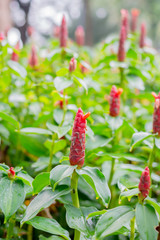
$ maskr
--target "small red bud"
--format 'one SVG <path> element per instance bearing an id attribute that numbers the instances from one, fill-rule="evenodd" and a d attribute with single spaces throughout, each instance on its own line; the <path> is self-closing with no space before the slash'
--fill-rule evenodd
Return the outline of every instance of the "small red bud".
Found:
<path id="1" fill-rule="evenodd" d="M 118 55 L 117 58 L 118 56 L 118 61 L 123 62 L 125 59 L 125 28 L 123 25 L 121 28 L 120 34 L 119 45 L 118 51 Z"/>
<path id="2" fill-rule="evenodd" d="M 69 67 L 69 72 L 72 72 L 76 70 L 77 62 L 77 61 L 74 57 L 70 60 Z"/>
<path id="3" fill-rule="evenodd" d="M 34 29 L 32 26 L 28 26 L 27 29 L 27 33 L 29 37 L 33 37 L 32 36 L 35 30 Z"/>
<path id="4" fill-rule="evenodd" d="M 124 9 L 121 9 L 121 26 L 124 26 L 125 30 L 125 40 L 127 38 L 129 26 L 128 21 L 128 10 Z"/>
<path id="5" fill-rule="evenodd" d="M 110 116 L 115 117 L 119 115 L 120 107 L 120 95 L 122 94 L 123 90 L 122 88 L 118 89 L 117 90 L 116 86 L 113 85 L 110 93 L 109 100 L 110 107 L 109 114 Z"/>
<path id="6" fill-rule="evenodd" d="M 8 176 L 10 179 L 14 179 L 15 177 L 15 172 L 13 167 L 10 167 L 9 171 L 8 169 Z"/>
<path id="7" fill-rule="evenodd" d="M 82 26 L 78 26 L 76 29 L 75 34 L 76 43 L 80 46 L 83 46 L 84 44 L 85 39 L 85 35 L 84 28 Z"/>
<path id="8" fill-rule="evenodd" d="M 19 56 L 14 50 L 11 56 L 11 60 L 17 62 L 18 62 L 19 58 Z M 18 42 L 15 47 L 15 48 L 18 52 L 19 48 L 19 42 Z"/>
<path id="9" fill-rule="evenodd" d="M 5 36 L 3 32 L 0 32 L 0 42 L 4 40 L 5 38 Z"/>
<path id="10" fill-rule="evenodd" d="M 28 61 L 30 66 L 33 68 L 38 65 L 38 59 L 36 50 L 35 46 L 32 46 L 31 53 L 30 58 L 29 56 L 29 61 Z"/>
<path id="11" fill-rule="evenodd" d="M 139 186 L 138 185 L 140 193 L 139 196 L 140 199 L 143 200 L 148 196 L 150 189 L 151 182 L 150 177 L 150 172 L 148 167 L 146 167 L 144 171 L 143 171 L 140 179 Z"/>
<path id="12" fill-rule="evenodd" d="M 146 24 L 144 23 L 141 24 L 140 38 L 139 43 L 139 47 L 142 48 L 145 46 L 145 42 L 146 32 Z"/>
<path id="13" fill-rule="evenodd" d="M 69 154 L 70 164 L 73 165 L 77 165 L 81 167 L 82 167 L 84 163 L 85 153 L 85 138 L 86 122 L 87 124 L 86 118 L 88 118 L 90 114 L 91 113 L 88 113 L 84 115 L 82 110 L 83 109 L 79 108 L 76 115 L 74 122 L 71 141 L 70 156 Z"/>
<path id="14" fill-rule="evenodd" d="M 60 28 L 60 35 L 59 33 L 60 41 L 60 47 L 67 47 L 67 40 L 68 36 L 67 25 L 65 16 L 63 14 L 63 16 Z"/>
<path id="15" fill-rule="evenodd" d="M 158 95 L 155 94 L 157 93 L 152 92 L 153 97 L 154 95 L 155 101 L 154 107 L 153 120 L 153 133 L 158 133 L 159 137 L 160 135 L 160 91 Z"/>
<path id="16" fill-rule="evenodd" d="M 134 32 L 136 31 L 137 25 L 137 19 L 140 13 L 140 11 L 139 10 L 134 8 L 135 9 L 131 9 L 131 31 Z"/>

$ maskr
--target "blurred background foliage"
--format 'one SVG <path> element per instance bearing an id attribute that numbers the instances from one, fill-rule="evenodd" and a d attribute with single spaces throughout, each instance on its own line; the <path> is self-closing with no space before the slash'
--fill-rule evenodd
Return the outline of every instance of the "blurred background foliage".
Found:
<path id="1" fill-rule="evenodd" d="M 38 38 L 40 44 L 44 42 L 45 39 L 53 35 L 54 27 L 59 25 L 63 14 L 66 15 L 69 27 L 69 36 L 74 39 L 74 32 L 77 25 L 83 25 L 86 31 L 86 45 L 92 45 L 102 40 L 110 34 L 115 33 L 120 30 L 119 29 L 120 9 L 124 8 L 130 10 L 133 8 L 138 8 L 141 12 L 139 19 L 139 23 L 145 19 L 147 27 L 148 36 L 154 40 L 153 44 L 156 48 L 160 48 L 160 18 L 159 20 L 160 5 L 158 0 L 133 0 L 135 1 L 127 0 L 59 0 L 61 1 L 53 0 L 0 0 L 0 31 L 6 31 L 12 27 L 18 28 L 21 33 L 22 39 L 25 43 L 27 36 L 26 31 L 28 24 L 34 27 L 36 31 L 36 41 Z"/>

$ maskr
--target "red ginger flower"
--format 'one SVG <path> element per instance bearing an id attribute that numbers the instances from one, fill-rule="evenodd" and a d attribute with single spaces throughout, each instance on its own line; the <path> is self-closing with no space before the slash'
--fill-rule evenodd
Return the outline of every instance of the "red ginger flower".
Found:
<path id="1" fill-rule="evenodd" d="M 137 25 L 137 19 L 140 13 L 140 11 L 138 9 L 134 8 L 135 9 L 131 9 L 131 17 L 132 15 L 131 22 L 131 31 L 134 32 L 136 31 Z"/>
<path id="2" fill-rule="evenodd" d="M 109 100 L 110 108 L 109 115 L 113 117 L 115 117 L 119 115 L 120 107 L 120 95 L 122 94 L 123 90 L 122 88 L 117 89 L 116 86 L 113 85 L 110 93 Z"/>
<path id="3" fill-rule="evenodd" d="M 150 189 L 151 182 L 150 177 L 150 172 L 148 167 L 146 167 L 144 171 L 143 170 L 140 180 L 138 188 L 139 186 L 140 195 L 139 193 L 139 198 L 143 200 L 148 196 Z"/>
<path id="4" fill-rule="evenodd" d="M 139 43 L 139 47 L 142 48 L 145 46 L 145 42 L 146 32 L 146 27 L 145 23 L 142 23 L 141 26 L 140 39 Z"/>
<path id="5" fill-rule="evenodd" d="M 13 167 L 10 167 L 9 171 L 8 169 L 8 176 L 10 179 L 14 179 L 15 177 L 15 172 Z"/>
<path id="6" fill-rule="evenodd" d="M 11 60 L 17 62 L 18 62 L 19 58 L 19 56 L 14 50 L 11 56 Z M 18 42 L 15 47 L 15 48 L 18 52 L 19 48 L 19 42 Z"/>
<path id="7" fill-rule="evenodd" d="M 77 61 L 74 57 L 72 58 L 71 59 L 69 65 L 69 72 L 72 72 L 76 70 L 77 62 Z"/>
<path id="8" fill-rule="evenodd" d="M 88 111 L 88 113 L 84 115 L 83 112 L 81 108 L 79 108 L 76 115 L 74 122 L 71 141 L 70 156 L 69 154 L 70 164 L 73 165 L 77 165 L 81 167 L 82 167 L 84 163 L 85 153 L 85 138 L 86 122 L 86 118 L 88 118 L 90 114 Z"/>
<path id="9" fill-rule="evenodd" d="M 35 46 L 32 46 L 31 53 L 29 60 L 29 65 L 34 68 L 34 67 L 38 65 L 38 59 L 36 50 Z"/>
<path id="10" fill-rule="evenodd" d="M 0 32 L 0 42 L 4 40 L 5 38 L 5 36 L 3 32 Z"/>
<path id="11" fill-rule="evenodd" d="M 160 135 L 160 91 L 158 95 L 158 97 L 156 93 L 152 92 L 153 97 L 154 95 L 155 101 L 154 109 L 153 118 L 153 133 L 158 133 L 159 137 Z"/>
<path id="12" fill-rule="evenodd" d="M 85 39 L 85 35 L 84 28 L 82 26 L 78 26 L 76 29 L 75 34 L 76 43 L 80 46 L 83 46 L 84 44 Z"/>
<path id="13" fill-rule="evenodd" d="M 118 56 L 118 61 L 123 62 L 125 59 L 125 29 L 123 25 L 121 28 L 120 34 L 119 45 L 118 51 L 118 55 L 117 58 Z"/>
<path id="14" fill-rule="evenodd" d="M 128 10 L 124 9 L 121 9 L 121 26 L 124 26 L 125 30 L 125 40 L 127 38 L 129 26 L 128 21 Z"/>
<path id="15" fill-rule="evenodd" d="M 63 16 L 60 28 L 60 35 L 59 33 L 60 41 L 60 47 L 66 47 L 67 45 L 67 40 L 68 36 L 67 25 L 65 16 L 63 14 Z"/>

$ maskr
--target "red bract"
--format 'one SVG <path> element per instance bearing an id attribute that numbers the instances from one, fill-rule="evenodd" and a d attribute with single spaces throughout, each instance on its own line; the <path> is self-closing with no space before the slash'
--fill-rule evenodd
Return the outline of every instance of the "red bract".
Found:
<path id="1" fill-rule="evenodd" d="M 82 26 L 78 26 L 76 29 L 75 34 L 76 43 L 80 46 L 83 46 L 84 44 L 85 39 L 85 35 L 84 28 Z"/>
<path id="2" fill-rule="evenodd" d="M 137 19 L 140 13 L 140 11 L 139 10 L 134 8 L 134 9 L 131 10 L 131 17 L 132 15 L 131 20 L 131 31 L 134 32 L 136 31 L 137 25 Z"/>
<path id="3" fill-rule="evenodd" d="M 91 113 L 88 113 L 84 115 L 83 112 L 81 108 L 79 108 L 76 115 L 74 122 L 71 141 L 70 156 L 69 154 L 70 164 L 73 165 L 77 165 L 81 167 L 82 167 L 84 163 L 85 153 L 85 139 L 86 121 L 87 123 L 86 118 L 88 118 L 90 114 Z"/>
<path id="4" fill-rule="evenodd" d="M 27 29 L 28 36 L 31 37 L 32 36 L 34 32 L 34 28 L 32 26 L 28 26 Z"/>
<path id="5" fill-rule="evenodd" d="M 160 91 L 157 97 L 156 93 L 152 92 L 153 97 L 154 95 L 155 101 L 154 109 L 153 118 L 153 133 L 158 133 L 159 137 L 160 135 Z"/>
<path id="6" fill-rule="evenodd" d="M 5 38 L 5 36 L 3 32 L 0 32 L 0 42 L 4 40 Z"/>
<path id="7" fill-rule="evenodd" d="M 118 61 L 123 62 L 125 59 L 125 28 L 123 25 L 121 28 L 120 35 L 119 44 L 118 53 L 117 58 L 118 56 Z"/>
<path id="8" fill-rule="evenodd" d="M 121 26 L 124 26 L 125 30 L 125 40 L 127 38 L 129 26 L 128 21 L 128 10 L 124 9 L 121 9 Z"/>
<path id="9" fill-rule="evenodd" d="M 60 34 L 60 27 L 59 26 L 55 26 L 54 28 L 53 35 L 54 33 L 54 37 L 59 38 Z"/>
<path id="10" fill-rule="evenodd" d="M 33 47 L 32 45 L 31 54 L 29 58 L 29 65 L 33 68 L 38 65 L 38 60 L 37 53 L 34 45 Z"/>
<path id="11" fill-rule="evenodd" d="M 143 171 L 140 179 L 139 186 L 138 185 L 140 193 L 139 196 L 140 199 L 143 200 L 148 196 L 150 189 L 151 182 L 150 177 L 150 172 L 148 167 L 146 167 L 144 171 Z"/>
<path id="12" fill-rule="evenodd" d="M 63 16 L 60 28 L 60 33 L 59 35 L 60 39 L 60 47 L 67 47 L 67 40 L 68 36 L 67 25 L 65 16 Z"/>
<path id="13" fill-rule="evenodd" d="M 72 58 L 71 59 L 69 65 L 69 72 L 71 72 L 75 71 L 77 65 L 77 61 L 74 57 Z"/>
<path id="14" fill-rule="evenodd" d="M 139 43 L 139 47 L 142 48 L 145 46 L 145 42 L 146 32 L 146 27 L 145 23 L 142 23 L 141 26 L 140 39 Z"/>
<path id="15" fill-rule="evenodd" d="M 110 107 L 109 114 L 110 116 L 115 117 L 119 115 L 120 107 L 120 95 L 122 94 L 123 90 L 122 88 L 117 89 L 116 86 L 113 85 L 110 93 L 109 100 Z"/>
<path id="16" fill-rule="evenodd" d="M 17 62 L 18 62 L 19 58 L 19 54 L 18 56 L 17 52 L 13 51 L 12 55 L 11 56 L 11 60 Z M 18 42 L 15 47 L 15 48 L 18 52 L 19 48 L 19 42 Z"/>
<path id="17" fill-rule="evenodd" d="M 10 179 L 14 179 L 15 177 L 15 172 L 13 167 L 10 167 L 9 171 L 8 169 L 8 176 Z"/>

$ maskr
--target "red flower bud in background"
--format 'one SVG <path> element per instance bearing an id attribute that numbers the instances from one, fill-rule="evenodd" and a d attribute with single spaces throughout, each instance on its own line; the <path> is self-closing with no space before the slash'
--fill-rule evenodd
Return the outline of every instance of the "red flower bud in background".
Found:
<path id="1" fill-rule="evenodd" d="M 66 19 L 64 15 L 63 16 L 60 28 L 60 35 L 59 33 L 60 41 L 60 47 L 66 47 L 67 45 L 68 34 L 67 27 Z"/>
<path id="2" fill-rule="evenodd" d="M 134 32 L 136 31 L 137 25 L 137 19 L 140 13 L 140 11 L 139 10 L 134 8 L 135 9 L 131 9 L 131 31 Z"/>
<path id="3" fill-rule="evenodd" d="M 129 28 L 128 19 L 128 10 L 124 9 L 121 9 L 121 26 L 124 26 L 125 30 L 125 40 L 127 37 Z"/>
<path id="4" fill-rule="evenodd" d="M 143 171 L 140 179 L 139 186 L 138 185 L 140 193 L 139 196 L 140 199 L 143 200 L 148 196 L 150 189 L 151 182 L 150 177 L 150 172 L 148 167 L 146 167 L 144 171 Z"/>
<path id="5" fill-rule="evenodd" d="M 85 35 L 84 28 L 82 26 L 78 26 L 76 29 L 75 34 L 76 43 L 80 46 L 83 46 L 84 44 L 85 39 Z"/>
<path id="6" fill-rule="evenodd" d="M 15 177 L 15 172 L 13 167 L 10 167 L 9 171 L 8 169 L 8 176 L 10 179 L 14 179 Z"/>
<path id="7" fill-rule="evenodd" d="M 139 47 L 142 48 L 145 46 L 145 42 L 146 32 L 146 27 L 145 23 L 142 23 L 141 25 L 140 38 L 139 43 Z"/>
<path id="8" fill-rule="evenodd" d="M 110 107 L 109 114 L 110 116 L 115 117 L 119 115 L 120 107 L 120 95 L 122 94 L 123 90 L 122 88 L 117 89 L 116 86 L 113 85 L 110 93 L 109 99 L 109 103 Z"/>
<path id="9" fill-rule="evenodd" d="M 70 164 L 73 165 L 77 165 L 81 167 L 82 167 L 84 163 L 85 153 L 85 138 L 86 122 L 86 118 L 88 118 L 90 114 L 91 113 L 88 113 L 84 115 L 82 110 L 83 109 L 79 108 L 76 115 L 74 122 L 71 141 L 70 156 L 69 154 Z"/>
<path id="10" fill-rule="evenodd" d="M 0 42 L 4 40 L 5 38 L 5 36 L 3 32 L 0 32 Z"/>
<path id="11" fill-rule="evenodd" d="M 28 26 L 27 29 L 27 33 L 29 37 L 33 37 L 32 36 L 34 32 L 34 28 L 32 26 Z"/>
<path id="12" fill-rule="evenodd" d="M 119 45 L 118 49 L 118 53 L 117 58 L 118 56 L 118 61 L 123 62 L 125 59 L 125 29 L 123 25 L 121 28 L 120 34 Z"/>
<path id="13" fill-rule="evenodd" d="M 60 27 L 59 26 L 55 26 L 53 32 L 53 34 L 55 38 L 59 38 L 60 36 Z"/>
<path id="14" fill-rule="evenodd" d="M 74 57 L 72 58 L 71 59 L 69 65 L 69 72 L 72 72 L 76 70 L 77 65 L 77 61 Z"/>
<path id="15" fill-rule="evenodd" d="M 59 106 L 62 110 L 64 107 L 64 100 L 59 100 L 55 102 L 55 106 Z M 68 99 L 65 100 L 66 106 L 68 103 Z M 63 94 L 63 90 L 61 90 L 60 93 Z"/>
<path id="16" fill-rule="evenodd" d="M 29 56 L 29 65 L 33 68 L 38 65 L 38 59 L 36 50 L 35 46 L 32 46 L 30 58 Z"/>
<path id="17" fill-rule="evenodd" d="M 152 92 L 153 97 L 154 95 L 155 101 L 154 109 L 153 118 L 153 133 L 158 133 L 159 137 L 160 135 L 160 91 L 157 97 L 156 93 Z"/>
<path id="18" fill-rule="evenodd" d="M 11 60 L 17 62 L 18 62 L 19 58 L 19 54 L 18 56 L 17 52 L 13 51 L 12 55 L 11 56 Z M 15 50 L 19 51 L 19 42 L 18 42 L 15 47 Z"/>

